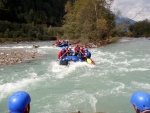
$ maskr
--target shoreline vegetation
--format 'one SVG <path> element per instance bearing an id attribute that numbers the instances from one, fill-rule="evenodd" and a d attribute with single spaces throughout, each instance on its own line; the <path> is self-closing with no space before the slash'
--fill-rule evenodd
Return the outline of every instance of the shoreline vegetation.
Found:
<path id="1" fill-rule="evenodd" d="M 0 43 L 4 43 L 6 42 L 10 43 L 15 42 L 17 43 L 23 41 L 43 41 L 61 39 L 65 39 L 73 41 L 78 41 L 79 43 L 88 45 L 90 47 L 97 47 L 111 43 L 116 41 L 117 34 L 115 26 L 115 14 L 110 11 L 110 5 L 106 1 L 88 0 L 65 0 L 59 1 L 55 0 L 47 1 L 40 1 L 40 7 L 38 1 L 33 2 L 28 0 L 24 1 L 18 0 L 16 4 L 10 1 L 4 2 L 6 1 L 1 1 L 0 14 L 5 15 L 2 17 L 0 17 Z M 114 0 L 109 0 L 110 3 Z M 33 5 L 27 5 L 31 3 Z"/>
<path id="2" fill-rule="evenodd" d="M 132 37 L 146 37 L 150 36 L 150 24 L 149 20 L 146 20 L 132 24 L 127 19 L 121 23 L 116 24 L 116 20 L 119 15 L 114 14 L 110 9 L 110 7 L 114 0 L 105 0 L 101 1 L 93 0 L 66 0 L 36 1 L 32 1 L 28 0 L 24 1 L 20 0 L 16 1 L 16 3 L 11 2 L 11 0 L 6 1 L 0 1 L 0 14 L 4 16 L 0 16 L 0 43 L 16 43 L 28 41 L 28 42 L 33 41 L 45 41 L 61 39 L 65 39 L 69 40 L 83 44 L 89 45 L 89 47 L 97 47 L 108 44 L 116 42 L 119 38 L 123 36 Z M 147 27 L 143 27 L 143 25 L 146 26 Z"/>
<path id="3" fill-rule="evenodd" d="M 63 39 L 69 40 L 74 43 L 78 42 L 79 43 L 88 45 L 90 47 L 97 47 L 108 44 L 115 42 L 120 38 L 118 37 L 111 37 L 111 36 L 107 38 L 101 39 L 97 39 L 93 38 L 89 39 L 84 37 L 76 37 L 75 39 L 75 36 L 69 37 L 69 34 L 65 33 L 63 27 L 48 27 L 45 25 L 41 25 L 27 24 L 23 24 L 13 23 L 6 21 L 0 21 L 0 43 L 17 43 L 24 42 L 41 41 L 50 41 L 54 40 Z M 64 35 L 68 35 L 67 37 Z"/>
<path id="4" fill-rule="evenodd" d="M 24 0 L 26 1 L 19 0 L 13 3 L 11 0 L 0 0 L 0 15 L 4 15 L 0 17 L 0 43 L 10 42 L 35 41 L 47 41 L 59 39 L 63 39 L 79 41 L 81 44 L 96 45 L 93 47 L 99 47 L 99 46 L 115 42 L 121 37 L 125 36 L 128 37 L 150 37 L 150 20 L 145 20 L 131 24 L 129 19 L 125 20 L 120 23 L 116 23 L 119 14 L 114 14 L 110 9 L 111 6 L 114 0 L 99 0 L 101 1 L 93 0 L 64 0 L 36 1 Z"/>

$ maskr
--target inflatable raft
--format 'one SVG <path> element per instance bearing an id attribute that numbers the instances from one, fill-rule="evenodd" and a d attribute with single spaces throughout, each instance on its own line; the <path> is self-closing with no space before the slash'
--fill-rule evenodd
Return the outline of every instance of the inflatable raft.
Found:
<path id="1" fill-rule="evenodd" d="M 91 64 L 95 65 L 95 63 L 92 59 L 88 58 L 86 60 L 82 60 L 80 59 L 76 56 L 66 56 L 66 57 L 60 60 L 59 63 L 61 65 L 68 65 L 70 61 L 77 62 L 88 62 L 86 63 Z"/>

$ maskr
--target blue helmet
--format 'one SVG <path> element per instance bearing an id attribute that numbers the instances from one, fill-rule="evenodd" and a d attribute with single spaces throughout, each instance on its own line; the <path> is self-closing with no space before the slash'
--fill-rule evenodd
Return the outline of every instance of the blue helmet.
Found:
<path id="1" fill-rule="evenodd" d="M 88 51 L 88 48 L 83 49 L 86 51 Z"/>
<path id="2" fill-rule="evenodd" d="M 30 103 L 31 99 L 29 94 L 26 92 L 23 91 L 19 91 L 10 96 L 10 98 L 8 100 L 8 107 L 10 111 L 10 113 L 24 113 L 26 106 Z"/>
<path id="3" fill-rule="evenodd" d="M 64 48 L 68 49 L 70 47 L 67 46 Z"/>
<path id="4" fill-rule="evenodd" d="M 65 50 L 65 47 L 62 47 L 62 50 Z"/>
<path id="5" fill-rule="evenodd" d="M 133 94 L 132 95 L 130 99 L 130 103 L 134 105 L 135 107 L 141 111 L 145 110 L 150 109 L 150 95 L 148 93 L 144 92 L 136 92 Z"/>

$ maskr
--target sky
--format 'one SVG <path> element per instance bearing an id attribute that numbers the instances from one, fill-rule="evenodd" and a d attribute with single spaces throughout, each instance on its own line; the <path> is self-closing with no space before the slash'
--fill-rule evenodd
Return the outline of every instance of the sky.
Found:
<path id="1" fill-rule="evenodd" d="M 150 21 L 150 0 L 114 0 L 113 5 L 112 3 L 111 9 L 114 13 L 120 16 L 126 17 L 132 19 L 136 21 L 141 21 L 147 19 L 149 19 Z M 118 13 L 119 12 L 121 13 Z"/>

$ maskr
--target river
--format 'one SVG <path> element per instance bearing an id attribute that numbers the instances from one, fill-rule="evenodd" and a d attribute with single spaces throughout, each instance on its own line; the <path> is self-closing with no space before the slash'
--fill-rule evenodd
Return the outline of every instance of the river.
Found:
<path id="1" fill-rule="evenodd" d="M 96 62 L 96 66 L 85 63 L 74 63 L 67 66 L 59 66 L 57 59 L 57 54 L 61 49 L 58 47 L 53 47 L 52 44 L 54 42 L 34 42 L 30 43 L 8 44 L 0 45 L 0 49 L 12 49 L 16 48 L 23 49 L 31 49 L 33 44 L 37 44 L 40 45 L 40 48 L 36 48 L 36 52 L 37 51 L 44 55 L 38 59 L 37 59 L 24 63 L 0 67 L 0 113 L 8 113 L 7 102 L 8 99 L 11 94 L 17 91 L 27 91 L 30 95 L 32 100 L 31 103 L 31 113 L 66 113 L 80 111 L 84 113 L 104 112 L 107 113 L 135 113 L 134 109 L 130 103 L 130 95 L 136 91 L 145 91 L 150 93 L 150 40 L 142 38 L 137 39 L 132 37 L 131 41 L 125 42 L 119 42 L 100 47 L 101 48 L 93 48 L 89 49 L 92 54 L 92 59 Z"/>

